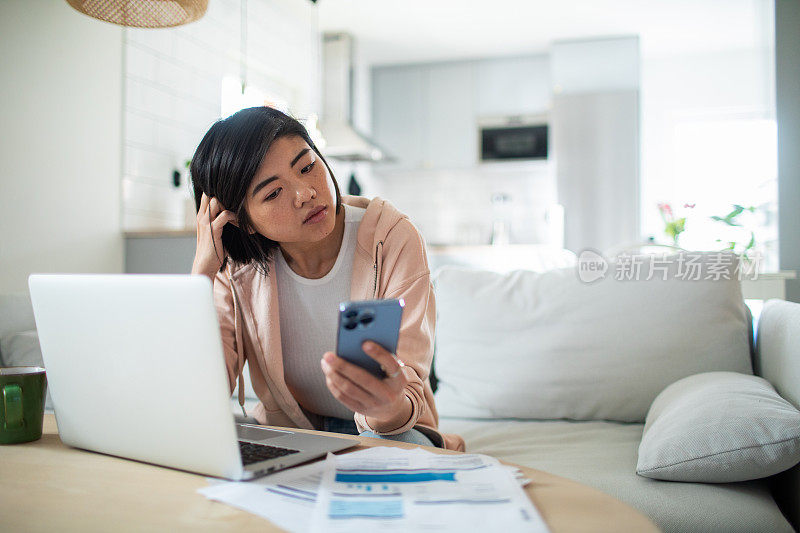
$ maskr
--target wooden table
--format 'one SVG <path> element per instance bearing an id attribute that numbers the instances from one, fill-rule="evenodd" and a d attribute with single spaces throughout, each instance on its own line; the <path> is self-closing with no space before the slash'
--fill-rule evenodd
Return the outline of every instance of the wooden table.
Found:
<path id="1" fill-rule="evenodd" d="M 42 439 L 29 443 L 0 446 L 0 528 L 4 531 L 129 531 L 133 530 L 194 531 L 281 531 L 265 519 L 209 499 L 195 491 L 208 485 L 203 476 L 71 448 L 63 445 L 58 436 L 54 415 L 46 414 Z M 648 518 L 615 498 L 582 484 L 542 471 L 519 467 L 532 482 L 525 490 L 553 532 L 625 531 L 646 532 L 659 530 Z M 374 446 L 395 446 L 411 449 L 414 445 L 383 440 L 342 435 L 360 441 L 360 446 L 343 452 Z M 430 448 L 425 448 L 442 453 L 458 453 Z"/>

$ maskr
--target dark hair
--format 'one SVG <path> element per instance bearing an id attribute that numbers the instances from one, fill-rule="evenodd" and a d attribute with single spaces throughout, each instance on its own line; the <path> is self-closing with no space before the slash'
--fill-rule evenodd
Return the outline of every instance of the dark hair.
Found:
<path id="1" fill-rule="evenodd" d="M 224 207 L 237 215 L 239 227 L 226 223 L 222 233 L 222 243 L 226 254 L 219 271 L 225 270 L 228 258 L 240 264 L 254 263 L 257 269 L 268 276 L 268 261 L 271 253 L 278 248 L 278 242 L 269 239 L 258 233 L 250 233 L 251 221 L 245 209 L 246 192 L 269 148 L 276 139 L 287 136 L 300 136 L 324 163 L 333 181 L 336 193 L 336 215 L 341 211 L 341 197 L 338 184 L 328 164 L 311 139 L 306 129 L 299 121 L 276 109 L 264 106 L 243 109 L 227 118 L 219 120 L 212 125 L 198 146 L 191 161 L 190 170 L 197 212 L 204 192 L 210 198 L 216 198 Z"/>

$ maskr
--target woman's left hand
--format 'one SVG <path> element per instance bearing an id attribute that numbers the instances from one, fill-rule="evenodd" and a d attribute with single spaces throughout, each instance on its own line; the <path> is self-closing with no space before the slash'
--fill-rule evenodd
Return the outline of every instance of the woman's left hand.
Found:
<path id="1" fill-rule="evenodd" d="M 404 407 L 406 400 L 404 391 L 408 381 L 402 370 L 403 364 L 392 353 L 375 343 L 367 341 L 361 346 L 364 351 L 381 365 L 387 376 L 383 379 L 378 378 L 366 370 L 339 357 L 333 352 L 325 352 L 320 362 L 326 378 L 326 384 L 335 398 L 350 409 L 379 421 L 388 421 L 397 418 L 400 410 Z"/>

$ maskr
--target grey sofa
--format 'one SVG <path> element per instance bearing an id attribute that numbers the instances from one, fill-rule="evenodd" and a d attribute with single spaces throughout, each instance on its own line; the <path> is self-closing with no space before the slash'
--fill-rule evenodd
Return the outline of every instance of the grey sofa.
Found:
<path id="1" fill-rule="evenodd" d="M 754 340 L 753 320 L 742 299 L 739 282 L 734 278 L 723 281 L 640 280 L 619 282 L 609 276 L 590 284 L 578 279 L 574 268 L 537 273 L 521 271 L 504 273 L 444 267 L 434 277 L 437 302 L 436 354 L 433 363 L 438 380 L 436 398 L 441 430 L 460 434 L 465 440 L 467 451 L 484 454 L 579 481 L 614 496 L 646 514 L 664 531 L 791 531 L 796 528 L 800 474 L 797 466 L 772 477 L 732 483 L 715 483 L 655 480 L 636 473 L 648 409 L 668 386 L 691 376 L 727 373 L 744 378 L 753 373 L 765 378 L 795 409 L 800 403 L 800 305 L 779 300 L 766 301 L 757 323 L 758 335 Z M 733 435 L 709 430 L 702 439 L 670 432 L 669 438 L 691 450 L 696 443 L 725 441 Z M 768 421 L 752 417 L 734 429 L 749 439 Z M 736 468 L 724 458 L 719 462 L 721 470 Z M 724 418 L 727 409 L 714 411 Z M 739 410 L 727 413 L 734 420 Z M 711 449 L 700 443 L 696 450 Z"/>

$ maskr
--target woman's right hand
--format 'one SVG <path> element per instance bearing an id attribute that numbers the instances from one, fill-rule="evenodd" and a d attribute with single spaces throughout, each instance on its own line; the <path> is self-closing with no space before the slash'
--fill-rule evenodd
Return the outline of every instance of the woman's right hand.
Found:
<path id="1" fill-rule="evenodd" d="M 234 212 L 225 210 L 221 203 L 215 198 L 210 198 L 203 192 L 198 213 L 196 218 L 197 224 L 196 230 L 197 238 L 196 251 L 191 274 L 202 274 L 208 276 L 213 281 L 222 264 L 225 257 L 225 253 L 222 243 L 222 235 L 223 227 L 230 222 L 237 226 L 237 218 Z"/>

